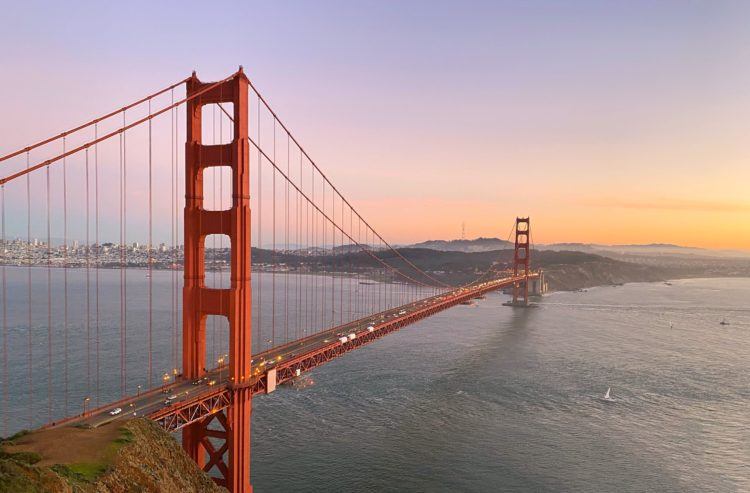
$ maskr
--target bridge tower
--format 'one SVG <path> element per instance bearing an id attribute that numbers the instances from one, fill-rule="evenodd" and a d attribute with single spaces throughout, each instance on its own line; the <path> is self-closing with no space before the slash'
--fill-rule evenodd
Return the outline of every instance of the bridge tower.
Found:
<path id="1" fill-rule="evenodd" d="M 513 305 L 519 305 L 524 306 L 528 305 L 529 287 L 528 278 L 530 271 L 529 267 L 530 261 L 529 234 L 530 236 L 530 220 L 527 216 L 526 218 L 516 218 L 515 233 L 515 244 L 513 268 L 513 273 L 514 277 L 521 275 L 525 276 L 525 280 L 521 281 L 515 282 L 513 286 Z"/>
<path id="2" fill-rule="evenodd" d="M 188 379 L 200 378 L 206 372 L 206 317 L 212 315 L 227 317 L 229 325 L 229 370 L 228 379 L 229 407 L 183 429 L 183 447 L 204 471 L 218 470 L 220 476 L 214 480 L 234 493 L 247 493 L 252 491 L 250 484 L 250 437 L 252 394 L 247 385 L 251 372 L 251 229 L 248 122 L 248 80 L 241 68 L 234 76 L 195 98 L 187 101 L 187 129 L 185 154 L 186 178 L 184 220 L 183 356 L 183 376 Z M 223 234 L 229 237 L 231 247 L 230 268 L 231 283 L 229 289 L 210 289 L 205 286 L 205 238 L 212 234 Z M 232 203 L 228 210 L 205 210 L 203 200 L 203 170 L 215 166 L 230 166 L 232 174 Z M 202 109 L 206 104 L 224 104 L 232 115 L 234 129 L 232 142 L 226 144 L 206 145 L 202 144 Z M 187 97 L 212 84 L 201 82 L 194 73 L 187 83 Z"/>

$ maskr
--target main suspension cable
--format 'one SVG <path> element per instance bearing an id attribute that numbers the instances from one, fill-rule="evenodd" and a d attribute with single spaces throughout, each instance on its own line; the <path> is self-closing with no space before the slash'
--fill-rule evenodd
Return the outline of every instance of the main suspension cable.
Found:
<path id="1" fill-rule="evenodd" d="M 100 117 L 96 118 L 85 123 L 54 136 L 8 154 L 0 157 L 0 162 L 4 161 L 37 148 L 61 139 L 72 134 L 108 119 L 119 114 L 124 111 L 139 105 L 155 97 L 174 89 L 190 80 L 189 77 L 180 81 L 125 106 Z"/>

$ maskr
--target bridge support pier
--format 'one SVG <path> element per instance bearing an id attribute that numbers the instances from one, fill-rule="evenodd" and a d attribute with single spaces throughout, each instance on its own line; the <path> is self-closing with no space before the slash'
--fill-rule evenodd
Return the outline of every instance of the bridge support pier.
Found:
<path id="1" fill-rule="evenodd" d="M 186 427 L 183 431 L 183 447 L 198 465 L 213 475 L 215 481 L 233 493 L 247 493 L 252 491 L 250 484 L 250 433 L 252 406 L 252 393 L 246 386 L 251 377 L 251 243 L 248 118 L 248 80 L 241 69 L 231 78 L 218 84 L 200 82 L 194 73 L 187 83 L 187 98 L 199 91 L 206 91 L 187 102 L 187 138 L 185 155 L 186 169 L 186 187 L 184 219 L 184 240 L 185 256 L 183 302 L 183 376 L 188 379 L 200 378 L 206 372 L 206 316 L 211 315 L 225 316 L 229 323 L 229 369 L 227 382 L 217 382 L 217 389 L 225 385 L 230 389 L 230 406 Z M 205 237 L 212 234 L 223 234 L 229 237 L 231 246 L 230 269 L 230 287 L 226 289 L 210 289 L 205 286 Z M 202 108 L 205 104 L 233 104 L 234 140 L 228 144 L 206 145 L 202 144 Z M 203 171 L 212 166 L 226 166 L 232 169 L 232 208 L 220 211 L 207 211 L 203 203 Z"/>

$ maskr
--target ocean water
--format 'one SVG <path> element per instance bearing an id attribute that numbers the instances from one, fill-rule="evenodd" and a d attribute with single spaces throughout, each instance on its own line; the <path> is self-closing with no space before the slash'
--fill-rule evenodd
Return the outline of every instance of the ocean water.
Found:
<path id="1" fill-rule="evenodd" d="M 717 492 L 750 491 L 750 279 L 701 279 L 589 289 L 585 292 L 549 294 L 530 309 L 502 307 L 507 297 L 495 292 L 474 306 L 459 306 L 411 326 L 311 372 L 314 385 L 300 391 L 284 386 L 271 395 L 255 397 L 252 430 L 252 478 L 256 492 L 503 492 Z M 100 270 L 99 393 L 96 389 L 93 276 L 90 280 L 88 308 L 85 271 L 69 269 L 67 380 L 65 374 L 63 270 L 51 269 L 52 324 L 47 324 L 47 269 L 32 269 L 32 359 L 28 360 L 28 269 L 7 267 L 7 369 L 2 369 L 2 425 L 8 434 L 80 410 L 84 396 L 106 403 L 120 397 L 120 272 Z M 358 316 L 369 309 L 382 285 L 362 285 L 349 279 L 334 285 L 314 276 L 288 277 L 256 273 L 254 308 L 254 337 L 257 351 L 271 335 L 269 322 L 275 315 L 279 332 L 286 324 L 285 296 L 308 297 L 307 306 L 321 305 L 323 285 L 329 286 L 325 310 L 308 321 L 291 310 L 288 338 L 312 324 L 332 323 L 327 317 Z M 132 393 L 147 382 L 147 280 L 143 271 L 128 271 L 126 391 Z M 153 378 L 173 367 L 172 323 L 180 324 L 180 309 L 173 323 L 171 272 L 157 271 L 153 273 Z M 224 352 L 226 331 L 209 320 L 207 330 L 209 359 Z M 341 313 L 352 293 L 357 313 Z M 601 399 L 609 386 L 614 402 Z M 276 298 L 267 295 L 275 286 Z"/>
<path id="2" fill-rule="evenodd" d="M 0 273 L 0 435 L 8 435 L 25 428 L 32 429 L 54 420 L 81 413 L 85 397 L 90 397 L 89 410 L 162 383 L 162 376 L 181 368 L 182 328 L 182 272 L 154 270 L 149 278 L 145 270 L 69 269 L 7 266 Z M 400 284 L 360 283 L 358 278 L 255 272 L 252 279 L 253 297 L 252 341 L 254 354 L 264 350 L 361 317 L 380 310 L 434 294 L 433 290 Z M 217 359 L 228 352 L 228 324 L 224 317 L 208 316 L 206 323 L 206 366 L 216 366 Z M 207 287 L 228 287 L 229 273 L 207 272 Z M 151 310 L 148 299 L 149 285 L 152 290 Z M 1 292 L 4 277 L 5 295 Z"/>
<path id="3" fill-rule="evenodd" d="M 497 293 L 471 307 L 459 306 L 398 332 L 312 372 L 315 385 L 300 391 L 288 388 L 254 399 L 252 459 L 253 484 L 256 492 L 449 492 L 730 492 L 750 491 L 750 279 L 698 279 L 675 281 L 671 287 L 660 283 L 595 288 L 581 293 L 552 293 L 532 308 L 517 309 L 501 306 L 506 297 Z M 614 402 L 601 399 L 609 386 Z M 731 325 L 718 324 L 724 317 Z"/>

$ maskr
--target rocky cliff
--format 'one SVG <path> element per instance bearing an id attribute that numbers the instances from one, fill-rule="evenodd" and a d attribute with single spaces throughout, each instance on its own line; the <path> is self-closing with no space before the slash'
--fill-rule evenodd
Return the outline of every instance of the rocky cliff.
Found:
<path id="1" fill-rule="evenodd" d="M 134 419 L 119 425 L 112 424 L 93 430 L 68 427 L 16 435 L 3 442 L 0 454 L 0 492 L 28 493 L 45 492 L 76 493 L 179 493 L 198 492 L 215 493 L 226 492 L 195 466 L 176 441 L 152 422 L 144 419 Z"/>

